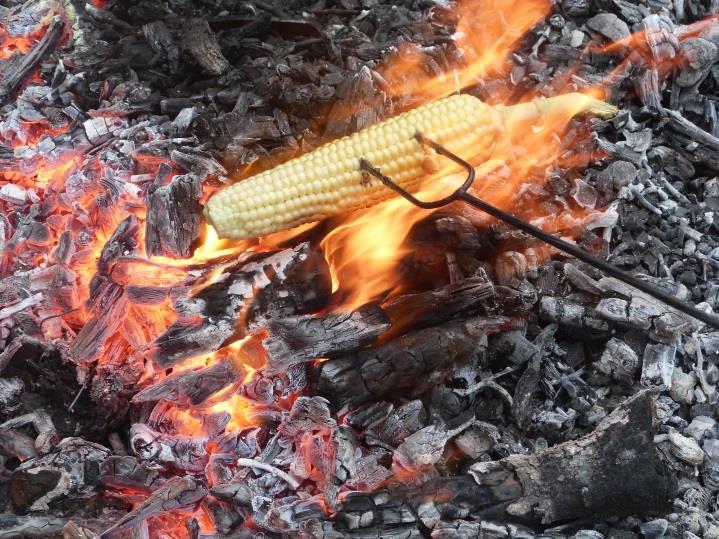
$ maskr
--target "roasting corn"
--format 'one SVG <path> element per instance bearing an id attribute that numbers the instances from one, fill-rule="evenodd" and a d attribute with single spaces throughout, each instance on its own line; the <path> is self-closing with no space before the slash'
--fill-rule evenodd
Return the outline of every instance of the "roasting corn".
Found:
<path id="1" fill-rule="evenodd" d="M 531 120 L 550 112 L 573 114 L 586 113 L 607 117 L 615 113 L 615 107 L 577 92 L 509 107 L 492 107 L 469 95 L 455 95 L 431 102 L 350 135 L 324 145 L 311 152 L 239 182 L 218 192 L 208 200 L 206 215 L 220 237 L 239 239 L 258 237 L 376 204 L 394 195 L 393 191 L 360 169 L 360 159 L 364 158 L 408 191 L 416 188 L 425 177 L 438 169 L 438 155 L 413 137 L 418 131 L 460 156 L 471 154 L 474 162 L 490 156 L 494 141 L 501 136 L 508 116 L 514 119 Z"/>

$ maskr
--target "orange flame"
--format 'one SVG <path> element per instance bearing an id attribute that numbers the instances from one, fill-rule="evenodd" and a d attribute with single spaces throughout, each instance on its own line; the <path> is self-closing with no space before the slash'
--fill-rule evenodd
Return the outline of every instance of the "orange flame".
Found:
<path id="1" fill-rule="evenodd" d="M 506 78 L 511 66 L 509 59 L 525 33 L 550 13 L 552 4 L 544 0 L 465 0 L 458 5 L 455 40 L 465 63 L 455 70 L 439 76 L 427 71 L 425 52 L 413 46 L 403 46 L 383 64 L 380 70 L 383 80 L 382 89 L 389 94 L 402 97 L 412 106 L 445 96 L 489 76 Z M 431 214 L 400 199 L 392 199 L 378 206 L 344 217 L 322 242 L 331 270 L 339 309 L 351 310 L 369 301 L 399 293 L 406 279 L 400 272 L 400 263 L 411 248 L 405 241 L 414 225 Z M 541 188 L 550 169 L 561 167 L 571 168 L 588 163 L 590 156 L 575 152 L 569 147 L 590 134 L 564 137 L 571 120 L 582 107 L 580 97 L 576 103 L 542 115 L 509 114 L 504 118 L 503 135 L 495 141 L 489 161 L 482 162 L 472 155 L 461 156 L 477 167 L 477 179 L 473 187 L 474 194 L 499 207 L 510 208 L 518 198 L 520 186 L 534 184 Z M 419 199 L 432 200 L 448 195 L 462 183 L 463 177 L 448 175 L 446 169 L 426 180 Z M 511 102 L 513 86 L 506 83 L 500 92 L 495 92 L 489 101 L 497 106 Z M 540 215 L 537 208 L 524 207 L 512 209 L 530 220 Z M 487 217 L 474 211 L 472 222 L 488 223 Z M 456 205 L 453 211 L 472 215 L 473 209 Z M 576 91 L 568 82 L 565 88 L 553 88 L 556 93 Z"/>

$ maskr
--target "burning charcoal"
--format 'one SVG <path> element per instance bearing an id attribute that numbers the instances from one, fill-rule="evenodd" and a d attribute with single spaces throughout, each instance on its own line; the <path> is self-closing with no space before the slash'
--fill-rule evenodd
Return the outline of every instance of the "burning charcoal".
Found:
<path id="1" fill-rule="evenodd" d="M 433 425 L 426 427 L 407 437 L 393 454 L 393 469 L 398 477 L 411 477 L 413 481 L 421 480 L 422 474 L 426 474 L 442 457 L 446 445 L 449 440 L 466 430 L 472 423 L 471 419 L 455 429 L 448 430 L 444 427 Z"/>
<path id="2" fill-rule="evenodd" d="M 229 68 L 229 63 L 223 55 L 215 35 L 210 28 L 207 21 L 197 18 L 193 18 L 185 21 L 183 28 L 183 34 L 184 38 L 183 45 L 185 48 L 207 74 L 212 75 L 220 75 Z"/>
<path id="3" fill-rule="evenodd" d="M 407 334 L 374 349 L 364 350 L 347 357 L 324 362 L 317 366 L 318 393 L 328 398 L 336 405 L 364 402 L 372 396 L 379 397 L 389 392 L 414 386 L 417 382 L 416 378 L 432 374 L 439 376 L 456 361 L 469 359 L 476 352 L 475 343 L 477 338 L 496 331 L 507 321 L 504 317 L 492 318 L 477 318 L 461 321 L 448 322 L 439 326 Z"/>
<path id="4" fill-rule="evenodd" d="M 630 383 L 634 378 L 639 369 L 639 358 L 632 348 L 628 346 L 625 342 L 616 338 L 613 338 L 608 341 L 604 351 L 599 361 L 595 362 L 594 365 L 599 371 L 610 376 L 614 379 L 620 382 Z"/>
<path id="5" fill-rule="evenodd" d="M 24 390 L 24 385 L 21 379 L 17 378 L 0 378 L 0 414 L 8 414 L 16 410 L 19 406 L 19 400 Z"/>
<path id="6" fill-rule="evenodd" d="M 530 359 L 519 380 L 516 385 L 514 396 L 511 403 L 512 415 L 520 430 L 526 430 L 529 426 L 534 408 L 534 397 L 538 390 L 540 378 L 540 371 L 542 355 L 541 351 L 537 349 L 537 354 Z"/>
<path id="7" fill-rule="evenodd" d="M 400 445 L 407 437 L 423 428 L 426 424 L 426 413 L 423 405 L 420 400 L 414 400 L 400 406 L 389 413 L 379 424 L 372 428 L 368 428 L 375 431 L 381 440 L 394 446 Z"/>
<path id="8" fill-rule="evenodd" d="M 698 84 L 708 75 L 709 71 L 717 59 L 717 48 L 715 44 L 703 38 L 694 38 L 682 42 L 680 46 L 681 53 L 686 60 L 687 64 L 677 75 L 675 79 L 677 85 L 683 88 L 688 88 Z"/>
<path id="9" fill-rule="evenodd" d="M 599 174 L 597 182 L 604 186 L 603 191 L 607 191 L 610 189 L 618 190 L 632 183 L 637 175 L 637 169 L 632 163 L 625 161 L 615 161 Z"/>
<path id="10" fill-rule="evenodd" d="M 6 455 L 14 457 L 22 461 L 38 456 L 38 453 L 33 439 L 20 430 L 12 429 L 3 429 L 0 438 L 0 452 Z"/>
<path id="11" fill-rule="evenodd" d="M 64 528 L 67 522 L 67 518 L 62 518 L 38 515 L 26 516 L 17 516 L 5 514 L 0 514 L 0 536 L 10 538 L 19 537 L 44 539 L 50 537 L 61 536 Z"/>
<path id="12" fill-rule="evenodd" d="M 162 20 L 158 20 L 142 25 L 142 32 L 150 46 L 156 53 L 161 54 L 165 57 L 172 73 L 177 73 L 179 69 L 180 52 L 168 28 Z"/>
<path id="13" fill-rule="evenodd" d="M 59 440 L 59 435 L 51 418 L 46 410 L 40 408 L 24 415 L 15 417 L 0 424 L 0 432 L 7 429 L 13 429 L 29 425 L 33 426 L 37 434 L 35 441 L 35 446 L 40 454 L 46 454 L 55 448 Z"/>
<path id="14" fill-rule="evenodd" d="M 25 55 L 15 60 L 10 62 L 10 66 L 7 65 L 3 66 L 2 80 L 0 82 L 0 106 L 8 103 L 21 89 L 23 85 L 47 54 L 55 50 L 63 33 L 64 23 L 61 17 L 55 16 L 40 41 Z"/>
<path id="15" fill-rule="evenodd" d="M 627 24 L 612 13 L 601 13 L 588 20 L 586 24 L 591 29 L 603 35 L 611 41 L 619 41 L 630 36 L 630 32 Z"/>
<path id="16" fill-rule="evenodd" d="M 72 344 L 70 351 L 71 356 L 78 362 L 88 363 L 96 360 L 106 342 L 118 329 L 123 320 L 123 315 L 128 307 L 122 286 L 112 281 L 109 277 L 113 264 L 118 257 L 133 253 L 138 244 L 139 225 L 136 217 L 131 215 L 122 221 L 102 249 L 97 265 L 97 272 L 90 284 L 90 296 L 86 303 L 86 308 L 92 315 L 90 319 L 83 327 Z"/>
<path id="17" fill-rule="evenodd" d="M 170 154 L 171 159 L 186 170 L 191 172 L 203 181 L 209 177 L 213 177 L 228 174 L 227 170 L 214 158 L 205 152 L 185 148 L 182 150 L 173 150 Z"/>
<path id="18" fill-rule="evenodd" d="M 207 447 L 207 438 L 199 436 L 177 436 L 163 434 L 152 429 L 146 425 L 140 423 L 132 424 L 130 432 L 130 445 L 137 456 L 143 461 L 173 466 L 191 472 L 199 472 L 204 470 L 208 460 Z"/>
<path id="19" fill-rule="evenodd" d="M 528 362 L 534 356 L 539 353 L 537 347 L 530 341 L 526 337 L 524 329 L 501 332 L 490 339 L 490 345 L 489 352 L 491 356 L 504 361 L 508 361 L 516 365 L 522 365 Z"/>
<path id="20" fill-rule="evenodd" d="M 127 456 L 115 456 L 113 455 L 104 460 L 100 465 L 99 473 L 102 484 L 108 486 L 150 492 L 158 487 L 162 480 L 157 470 L 150 470 L 139 463 L 135 457 Z"/>
<path id="21" fill-rule="evenodd" d="M 245 373 L 237 373 L 231 361 L 222 361 L 207 367 L 190 371 L 184 371 L 178 374 L 169 376 L 163 380 L 144 389 L 131 398 L 133 402 L 138 403 L 164 400 L 186 406 L 200 404 L 211 396 L 235 381 L 241 381 Z"/>
<path id="22" fill-rule="evenodd" d="M 109 450 L 102 446 L 76 438 L 67 438 L 58 443 L 53 452 L 43 456 L 33 458 L 26 461 L 13 471 L 10 487 L 10 499 L 14 507 L 21 512 L 29 511 L 48 511 L 50 507 L 65 499 L 81 500 L 94 494 L 97 483 L 97 471 L 101 463 L 110 456 Z"/>
<path id="23" fill-rule="evenodd" d="M 93 145 L 97 146 L 113 138 L 113 134 L 112 133 L 113 129 L 120 126 L 122 124 L 116 123 L 111 119 L 109 119 L 102 117 L 98 117 L 87 120 L 83 124 L 88 141 Z"/>
<path id="24" fill-rule="evenodd" d="M 488 454 L 501 439 L 501 434 L 498 428 L 491 424 L 480 422 L 476 422 L 455 438 L 455 444 L 466 456 L 475 461 Z"/>
<path id="25" fill-rule="evenodd" d="M 601 295 L 601 290 L 596 281 L 584 273 L 571 263 L 564 264 L 564 273 L 568 280 L 577 288 L 593 295 Z"/>
<path id="26" fill-rule="evenodd" d="M 651 392 L 643 391 L 629 399 L 603 420 L 594 432 L 575 441 L 571 441 L 528 455 L 513 455 L 492 465 L 503 466 L 516 476 L 522 489 L 519 498 L 507 506 L 506 513 L 514 517 L 538 521 L 545 525 L 597 514 L 608 515 L 649 514 L 668 509 L 677 487 L 675 477 L 660 464 L 655 452 L 652 428 L 654 419 Z M 483 463 L 477 463 L 470 470 L 475 479 L 481 486 L 490 477 Z M 635 497 L 637 490 L 646 493 L 647 497 Z"/>
<path id="27" fill-rule="evenodd" d="M 682 435 L 672 428 L 667 435 L 660 435 L 654 440 L 657 442 L 663 441 L 663 438 L 667 440 L 670 446 L 672 454 L 680 460 L 688 464 L 696 466 L 700 465 L 704 461 L 705 455 L 698 443 L 693 439 Z"/>
<path id="28" fill-rule="evenodd" d="M 514 251 L 509 251 L 500 254 L 495 261 L 495 273 L 497 276 L 497 280 L 500 285 L 509 285 L 518 280 L 522 280 L 526 278 L 527 268 L 527 261 L 525 256 L 521 253 Z"/>
<path id="29" fill-rule="evenodd" d="M 321 317 L 303 316 L 270 321 L 268 326 L 269 335 L 262 343 L 267 354 L 268 366 L 275 370 L 281 370 L 291 365 L 311 361 L 318 358 L 328 358 L 355 351 L 369 344 L 389 328 L 390 324 L 385 314 L 379 307 L 368 305 L 350 313 L 342 314 L 332 314 Z"/>
<path id="30" fill-rule="evenodd" d="M 556 323 L 563 327 L 573 330 L 582 330 L 589 337 L 596 337 L 600 336 L 608 331 L 609 327 L 606 322 L 597 318 L 594 310 L 588 307 L 570 302 L 564 299 L 546 296 L 540 300 L 540 314 L 543 319 Z M 597 308 L 597 314 L 599 314 L 599 308 Z"/>
<path id="31" fill-rule="evenodd" d="M 696 376 L 693 373 L 689 374 L 684 373 L 681 369 L 675 368 L 672 375 L 671 387 L 669 391 L 670 395 L 675 402 L 692 405 L 694 399 L 694 391 L 697 384 Z"/>
<path id="32" fill-rule="evenodd" d="M 199 239 L 202 207 L 199 201 L 202 194 L 202 186 L 199 178 L 191 174 L 175 176 L 168 185 L 154 185 L 149 188 L 147 196 L 147 203 L 148 207 L 145 236 L 145 245 L 146 253 L 150 256 L 158 255 L 176 258 L 189 258 L 192 254 L 192 246 Z"/>
<path id="33" fill-rule="evenodd" d="M 230 267 L 213 283 L 179 305 L 181 317 L 153 343 L 149 356 L 161 366 L 168 367 L 182 360 L 214 351 L 229 343 L 246 335 L 249 331 L 262 328 L 268 323 L 269 319 L 301 314 L 318 309 L 328 296 L 330 287 L 328 267 L 321 254 L 304 243 L 292 249 L 250 257 Z M 237 324 L 237 320 L 243 312 L 244 324 Z"/>
<path id="34" fill-rule="evenodd" d="M 649 344 L 645 349 L 642 368 L 641 381 L 643 385 L 661 385 L 670 390 L 672 383 L 672 375 L 674 370 L 675 362 L 676 346 L 672 345 L 671 346 L 660 344 Z"/>
<path id="35" fill-rule="evenodd" d="M 164 514 L 174 510 L 192 508 L 207 495 L 207 490 L 190 477 L 183 477 L 177 476 L 172 478 L 156 490 L 142 503 L 108 529 L 99 535 L 99 539 L 108 539 L 115 536 L 119 532 L 130 528 L 150 517 Z"/>
<path id="36" fill-rule="evenodd" d="M 230 505 L 219 503 L 212 504 L 210 509 L 212 513 L 212 521 L 219 532 L 224 535 L 228 535 L 240 526 L 247 520 L 248 516 L 246 513 Z"/>

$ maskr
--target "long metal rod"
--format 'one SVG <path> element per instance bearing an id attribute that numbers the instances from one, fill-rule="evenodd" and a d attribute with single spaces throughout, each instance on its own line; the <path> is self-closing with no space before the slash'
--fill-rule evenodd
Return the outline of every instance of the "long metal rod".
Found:
<path id="1" fill-rule="evenodd" d="M 615 278 L 661 301 L 677 310 L 703 322 L 715 329 L 719 329 L 719 317 L 701 310 L 690 303 L 682 300 L 653 284 L 640 279 L 604 260 L 593 255 L 574 244 L 561 239 L 515 216 L 510 214 L 467 192 L 475 179 L 476 173 L 473 166 L 437 143 L 419 133 L 415 137 L 419 142 L 432 148 L 439 154 L 450 159 L 468 171 L 467 179 L 453 194 L 436 201 L 421 201 L 383 174 L 368 161 L 363 158 L 360 162 L 360 168 L 366 171 L 416 206 L 426 209 L 435 209 L 457 201 L 462 201 L 582 261 L 610 276 Z"/>

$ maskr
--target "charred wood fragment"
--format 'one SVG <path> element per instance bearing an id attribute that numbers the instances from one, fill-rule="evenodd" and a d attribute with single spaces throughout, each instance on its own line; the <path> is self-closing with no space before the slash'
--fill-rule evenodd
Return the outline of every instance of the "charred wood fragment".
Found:
<path id="1" fill-rule="evenodd" d="M 202 195 L 202 184 L 199 178 L 192 174 L 175 176 L 167 185 L 154 185 L 149 188 L 147 196 L 147 211 L 145 241 L 146 253 L 150 256 L 156 255 L 177 258 L 186 258 L 191 256 L 193 244 L 199 239 L 202 214 L 202 205 L 198 202 Z"/>
<path id="2" fill-rule="evenodd" d="M 249 257 L 228 268 L 217 280 L 190 298 L 179 302 L 176 306 L 180 316 L 153 344 L 149 353 L 151 358 L 162 367 L 168 367 L 182 360 L 217 350 L 233 340 L 241 338 L 250 332 L 267 326 L 271 319 L 312 312 L 320 309 L 329 296 L 330 290 L 329 270 L 322 254 L 305 243 L 292 249 Z"/>
<path id="3" fill-rule="evenodd" d="M 654 443 L 655 404 L 652 392 L 645 390 L 628 399 L 603 420 L 594 432 L 575 441 L 569 441 L 529 455 L 513 455 L 489 466 L 484 463 L 474 464 L 470 471 L 479 485 L 493 486 L 499 469 L 513 473 L 521 489 L 521 496 L 501 510 L 506 519 L 540 523 L 545 525 L 587 518 L 663 514 L 671 509 L 671 503 L 677 488 L 676 478 L 658 457 Z"/>
<path id="4" fill-rule="evenodd" d="M 27 54 L 21 57 L 15 57 L 0 68 L 0 106 L 4 105 L 14 98 L 21 89 L 23 85 L 47 54 L 53 52 L 58 44 L 63 32 L 64 23 L 61 17 L 57 16 L 53 19 L 42 38 Z"/>
<path id="5" fill-rule="evenodd" d="M 321 363 L 315 369 L 317 394 L 326 397 L 338 408 L 346 404 L 359 404 L 373 397 L 380 397 L 391 391 L 407 389 L 416 385 L 420 377 L 440 376 L 448 371 L 456 361 L 469 360 L 478 353 L 477 339 L 500 330 L 509 320 L 503 317 L 486 318 L 480 317 L 465 320 L 453 321 L 434 327 L 409 333 L 374 349 L 363 350 L 351 355 Z"/>
<path id="6" fill-rule="evenodd" d="M 229 62 L 224 56 L 214 33 L 210 28 L 206 20 L 198 18 L 191 18 L 186 21 L 183 26 L 183 31 L 184 39 L 183 44 L 185 48 L 207 74 L 217 76 L 225 72 L 229 67 Z"/>
<path id="7" fill-rule="evenodd" d="M 269 335 L 262 343 L 267 355 L 268 367 L 274 370 L 280 370 L 295 364 L 311 361 L 318 358 L 329 358 L 355 351 L 369 344 L 390 327 L 386 314 L 378 306 L 368 305 L 350 313 L 329 314 L 321 317 L 299 316 L 270 321 L 268 325 Z"/>

